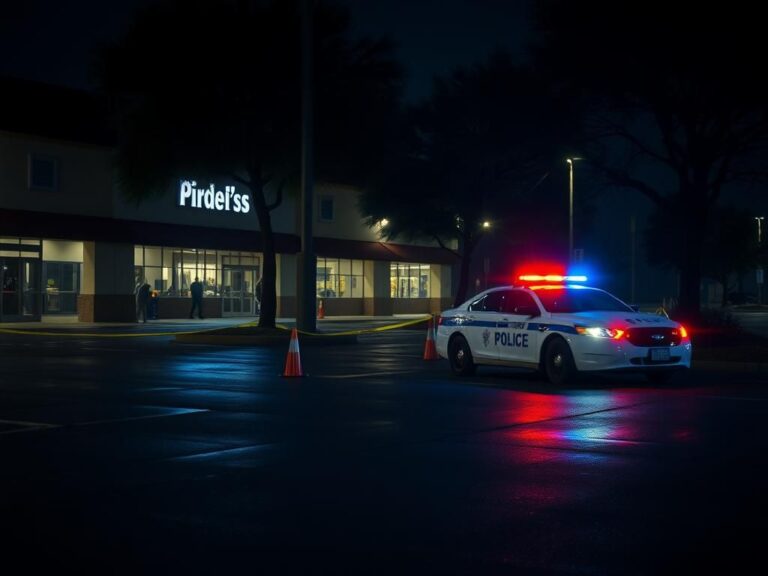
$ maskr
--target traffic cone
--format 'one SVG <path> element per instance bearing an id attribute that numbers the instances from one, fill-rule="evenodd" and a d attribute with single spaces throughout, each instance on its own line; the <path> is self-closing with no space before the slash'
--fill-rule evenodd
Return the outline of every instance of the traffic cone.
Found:
<path id="1" fill-rule="evenodd" d="M 323 301 L 321 298 L 319 301 L 317 317 L 319 319 L 323 319 L 325 318 L 325 314 L 324 310 Z"/>
<path id="2" fill-rule="evenodd" d="M 288 352 L 287 354 L 283 377 L 302 377 L 303 375 L 301 364 L 297 328 L 292 328 Z"/>
<path id="3" fill-rule="evenodd" d="M 428 323 L 427 335 L 425 345 L 423 359 L 426 360 L 440 360 L 436 350 L 434 338 L 433 319 L 430 315 Z"/>

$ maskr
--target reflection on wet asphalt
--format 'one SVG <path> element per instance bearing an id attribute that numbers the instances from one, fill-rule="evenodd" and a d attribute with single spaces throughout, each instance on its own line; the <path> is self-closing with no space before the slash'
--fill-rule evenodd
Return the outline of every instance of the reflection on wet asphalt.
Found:
<path id="1" fill-rule="evenodd" d="M 357 346 L 302 346 L 301 357 L 308 378 L 281 379 L 286 350 L 279 348 L 237 348 L 179 345 L 165 338 L 125 341 L 32 339 L 0 336 L 3 369 L 0 384 L 0 449 L 3 456 L 0 511 L 14 530 L 8 549 L 31 550 L 30 565 L 66 558 L 101 572 L 134 574 L 149 571 L 226 572 L 235 567 L 269 573 L 479 573 L 646 574 L 735 565 L 753 555 L 758 533 L 746 528 L 765 513 L 766 387 L 755 377 L 700 373 L 676 385 L 653 389 L 637 378 L 591 378 L 570 389 L 559 389 L 528 373 L 486 368 L 468 380 L 451 377 L 446 362 L 422 362 L 423 336 L 410 330 L 363 337 Z"/>

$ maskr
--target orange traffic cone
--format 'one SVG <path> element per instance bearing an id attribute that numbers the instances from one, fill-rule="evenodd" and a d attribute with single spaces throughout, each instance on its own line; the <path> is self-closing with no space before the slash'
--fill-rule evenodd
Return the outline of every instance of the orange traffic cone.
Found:
<path id="1" fill-rule="evenodd" d="M 302 377 L 303 375 L 301 364 L 297 329 L 293 328 L 291 332 L 291 337 L 284 370 L 283 377 Z"/>
<path id="2" fill-rule="evenodd" d="M 321 298 L 319 301 L 317 317 L 319 319 L 323 319 L 325 318 L 325 314 L 324 310 L 323 301 Z"/>
<path id="3" fill-rule="evenodd" d="M 424 351 L 423 360 L 440 360 L 436 350 L 433 333 L 434 335 L 433 320 L 431 316 L 428 322 L 427 334 Z"/>

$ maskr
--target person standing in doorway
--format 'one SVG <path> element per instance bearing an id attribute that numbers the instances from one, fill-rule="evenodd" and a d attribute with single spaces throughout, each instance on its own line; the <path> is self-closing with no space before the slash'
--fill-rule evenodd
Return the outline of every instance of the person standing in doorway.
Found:
<path id="1" fill-rule="evenodd" d="M 146 323 L 150 285 L 144 281 L 138 288 L 136 296 L 136 321 Z"/>
<path id="2" fill-rule="evenodd" d="M 190 290 L 192 298 L 192 307 L 190 313 L 190 318 L 193 318 L 196 307 L 197 309 L 199 318 L 203 320 L 202 310 L 203 286 L 198 277 L 196 277 L 194 282 L 190 286 Z"/>

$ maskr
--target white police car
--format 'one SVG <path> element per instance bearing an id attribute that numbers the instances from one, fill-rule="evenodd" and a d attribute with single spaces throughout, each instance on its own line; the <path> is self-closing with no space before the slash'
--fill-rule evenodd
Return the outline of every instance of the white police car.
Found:
<path id="1" fill-rule="evenodd" d="M 587 281 L 584 276 L 520 276 L 521 284 L 488 289 L 455 309 L 444 311 L 439 318 L 435 342 L 439 356 L 449 359 L 452 370 L 459 375 L 471 375 L 478 364 L 527 367 L 541 370 L 553 384 L 566 384 L 583 372 L 643 372 L 652 381 L 664 381 L 676 372 L 690 368 L 692 350 L 690 338 L 682 325 L 661 315 L 641 313 L 605 291 L 572 283 Z"/>

